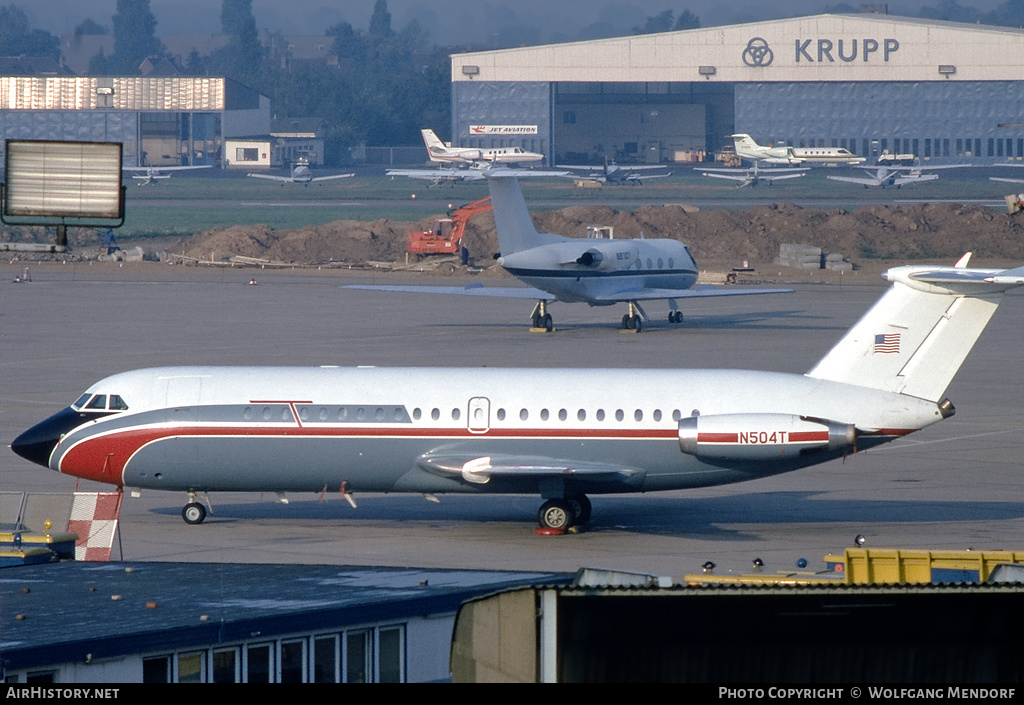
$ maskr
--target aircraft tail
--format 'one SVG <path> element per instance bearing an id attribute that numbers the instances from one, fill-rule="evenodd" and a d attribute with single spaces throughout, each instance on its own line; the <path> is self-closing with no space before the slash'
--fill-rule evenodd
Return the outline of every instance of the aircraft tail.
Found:
<path id="1" fill-rule="evenodd" d="M 538 232 L 533 224 L 517 178 L 510 174 L 502 174 L 502 169 L 486 171 L 497 236 L 502 255 L 508 255 L 542 245 L 562 240 L 560 237 Z"/>
<path id="2" fill-rule="evenodd" d="M 432 130 L 428 129 L 421 129 L 421 134 L 430 157 L 432 161 L 437 161 L 433 158 L 435 154 L 443 154 L 447 149 L 446 145 L 440 140 Z"/>
<path id="3" fill-rule="evenodd" d="M 734 142 L 734 148 L 736 153 L 747 152 L 754 150 L 761 149 L 761 146 L 756 143 L 748 134 L 735 134 L 731 136 Z"/>
<path id="4" fill-rule="evenodd" d="M 1024 285 L 1024 267 L 1005 270 L 966 269 L 969 252 L 953 267 L 907 266 L 890 269 L 883 276 L 893 285 L 807 375 L 811 377 L 889 391 L 938 402 L 998 306 L 1006 290 Z"/>

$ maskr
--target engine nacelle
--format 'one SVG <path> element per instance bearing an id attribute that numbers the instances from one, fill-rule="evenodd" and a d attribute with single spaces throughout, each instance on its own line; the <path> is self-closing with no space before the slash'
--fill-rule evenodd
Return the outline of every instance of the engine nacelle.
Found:
<path id="1" fill-rule="evenodd" d="M 580 257 L 575 260 L 577 264 L 587 267 L 592 267 L 600 265 L 604 259 L 604 254 L 600 251 L 595 249 L 591 249 L 584 252 Z"/>
<path id="2" fill-rule="evenodd" d="M 678 434 L 680 448 L 683 453 L 711 459 L 762 460 L 774 460 L 787 459 L 812 452 L 853 447 L 857 438 L 855 426 L 826 420 L 787 414 L 724 414 L 692 416 L 679 421 Z"/>

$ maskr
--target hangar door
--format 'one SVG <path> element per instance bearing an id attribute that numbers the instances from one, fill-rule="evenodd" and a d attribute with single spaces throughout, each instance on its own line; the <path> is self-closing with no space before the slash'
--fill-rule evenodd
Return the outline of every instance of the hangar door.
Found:
<path id="1" fill-rule="evenodd" d="M 719 84 L 663 83 L 560 83 L 556 85 L 553 117 L 555 163 L 601 163 L 605 158 L 621 163 L 667 163 L 692 160 L 696 155 L 720 148 L 721 135 L 730 135 L 734 111 L 732 86 Z"/>

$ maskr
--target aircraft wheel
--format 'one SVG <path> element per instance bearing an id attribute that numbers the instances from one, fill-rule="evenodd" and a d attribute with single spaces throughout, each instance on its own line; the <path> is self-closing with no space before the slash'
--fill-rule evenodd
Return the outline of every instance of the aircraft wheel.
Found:
<path id="1" fill-rule="evenodd" d="M 623 316 L 622 321 L 622 330 L 628 330 L 630 327 L 629 322 L 630 324 L 630 317 L 628 314 Z"/>
<path id="2" fill-rule="evenodd" d="M 575 518 L 574 524 L 578 525 L 582 525 L 588 522 L 592 513 L 592 506 L 589 498 L 585 495 L 576 495 L 566 498 L 572 507 Z"/>
<path id="3" fill-rule="evenodd" d="M 569 501 L 562 499 L 552 499 L 544 503 L 541 507 L 538 514 L 538 521 L 541 528 L 556 529 L 564 531 L 569 529 L 574 523 L 575 517 L 572 505 Z"/>
<path id="4" fill-rule="evenodd" d="M 546 314 L 543 318 L 543 326 L 547 332 L 553 332 L 553 320 L 551 314 Z"/>
<path id="5" fill-rule="evenodd" d="M 192 502 L 185 505 L 182 511 L 182 516 L 185 522 L 192 525 L 196 525 L 200 524 L 205 520 L 207 511 L 202 503 Z"/>
<path id="6" fill-rule="evenodd" d="M 642 331 L 642 319 L 639 315 L 633 318 L 633 323 L 631 327 L 635 329 L 638 333 Z"/>

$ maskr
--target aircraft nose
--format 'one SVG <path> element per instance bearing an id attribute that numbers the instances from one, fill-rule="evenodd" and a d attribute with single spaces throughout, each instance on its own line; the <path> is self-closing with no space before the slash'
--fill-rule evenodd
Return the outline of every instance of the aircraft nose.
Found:
<path id="1" fill-rule="evenodd" d="M 35 425 L 18 436 L 11 444 L 11 449 L 17 454 L 27 460 L 45 467 L 49 467 L 49 458 L 58 442 L 65 433 L 80 425 L 87 416 L 68 407 L 62 411 Z"/>

